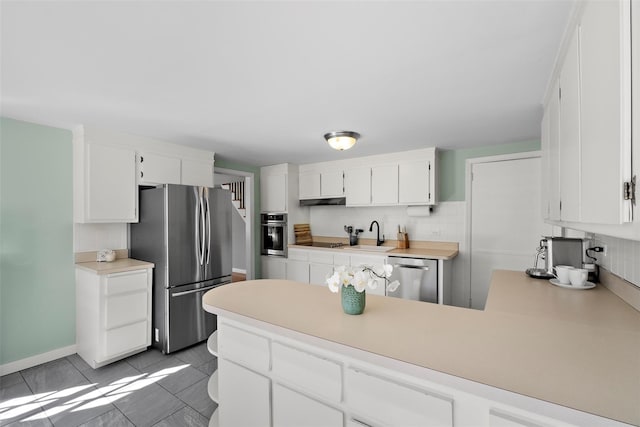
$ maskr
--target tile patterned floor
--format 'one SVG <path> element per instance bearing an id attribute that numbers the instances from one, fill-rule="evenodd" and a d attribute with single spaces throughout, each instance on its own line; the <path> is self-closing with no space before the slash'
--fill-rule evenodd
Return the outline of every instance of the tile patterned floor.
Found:
<path id="1" fill-rule="evenodd" d="M 175 353 L 164 355 L 158 350 L 152 349 L 98 369 L 93 369 L 76 354 L 8 375 L 0 377 L 0 426 L 22 427 L 29 426 L 98 427 L 102 426 L 117 427 L 145 426 L 170 427 L 206 427 L 217 405 L 208 397 L 207 383 L 210 376 L 217 368 L 217 359 L 206 350 L 206 342 Z"/>

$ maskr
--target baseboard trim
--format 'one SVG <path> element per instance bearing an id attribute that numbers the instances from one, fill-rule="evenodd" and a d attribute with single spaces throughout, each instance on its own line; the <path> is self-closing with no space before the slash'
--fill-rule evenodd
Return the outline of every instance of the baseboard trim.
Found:
<path id="1" fill-rule="evenodd" d="M 232 268 L 232 272 L 235 273 L 245 274 L 246 276 L 246 269 Z"/>
<path id="2" fill-rule="evenodd" d="M 0 365 L 0 376 L 2 376 L 23 370 L 67 356 L 74 354 L 77 350 L 76 344 L 69 346 L 57 349 L 44 353 L 22 359 L 2 365 Z"/>

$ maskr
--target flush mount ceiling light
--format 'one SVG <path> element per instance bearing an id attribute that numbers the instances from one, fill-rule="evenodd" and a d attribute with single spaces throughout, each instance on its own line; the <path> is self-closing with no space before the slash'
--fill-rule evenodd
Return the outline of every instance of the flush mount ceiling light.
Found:
<path id="1" fill-rule="evenodd" d="M 343 151 L 341 150 L 346 150 L 352 147 L 360 136 L 357 132 L 347 131 L 335 131 L 323 135 L 327 142 L 333 149 Z"/>

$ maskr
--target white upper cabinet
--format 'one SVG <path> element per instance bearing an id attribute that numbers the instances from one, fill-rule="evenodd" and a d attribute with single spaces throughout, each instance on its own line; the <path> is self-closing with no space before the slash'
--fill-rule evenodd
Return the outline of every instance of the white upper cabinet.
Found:
<path id="1" fill-rule="evenodd" d="M 307 172 L 305 173 L 301 172 L 299 176 L 299 197 L 301 200 L 306 199 L 312 199 L 317 198 L 321 196 L 321 174 L 318 172 Z"/>
<path id="2" fill-rule="evenodd" d="M 560 73 L 560 100 L 559 111 L 560 137 L 559 158 L 560 162 L 559 175 L 561 205 L 560 203 L 561 219 L 565 221 L 579 221 L 580 191 L 579 161 L 580 157 L 580 102 L 578 32 L 574 31 Z"/>
<path id="3" fill-rule="evenodd" d="M 542 124 L 541 140 L 542 154 L 542 188 L 546 190 L 541 192 L 542 198 L 541 206 L 543 219 L 560 220 L 560 211 L 559 164 L 560 160 L 559 151 L 559 83 L 556 79 L 552 89 L 552 94 L 545 109 Z"/>
<path id="4" fill-rule="evenodd" d="M 263 212 L 287 212 L 287 176 L 284 172 L 280 174 L 261 174 L 261 208 Z"/>
<path id="5" fill-rule="evenodd" d="M 432 180 L 432 161 L 428 160 L 420 160 L 418 161 L 401 162 L 398 166 L 398 200 L 400 204 L 412 205 L 433 204 L 433 199 L 435 196 L 435 192 L 432 188 L 431 184 Z"/>
<path id="6" fill-rule="evenodd" d="M 342 170 L 337 171 L 329 171 L 321 172 L 321 188 L 320 197 L 340 197 L 344 196 L 344 174 Z"/>
<path id="7" fill-rule="evenodd" d="M 210 187 L 214 187 L 214 166 L 213 159 L 209 160 L 202 160 L 182 159 L 181 176 L 181 184 L 185 185 L 189 185 Z"/>
<path id="8" fill-rule="evenodd" d="M 73 132 L 74 179 L 74 221 L 84 223 L 129 223 L 138 221 L 138 185 L 176 184 L 195 185 L 213 187 L 213 175 L 214 153 L 150 139 L 144 137 L 79 125 Z"/>
<path id="9" fill-rule="evenodd" d="M 628 1 L 589 1 L 585 6 L 580 23 L 580 116 L 581 154 L 580 158 L 581 202 L 581 221 L 588 223 L 615 224 L 630 220 L 624 216 L 623 182 L 629 180 L 631 171 L 631 63 L 630 6 Z"/>
<path id="10" fill-rule="evenodd" d="M 437 200 L 437 166 L 436 147 L 356 158 L 349 160 L 300 165 L 300 199 L 346 196 L 346 206 L 399 205 L 434 205 Z"/>
<path id="11" fill-rule="evenodd" d="M 196 159 L 184 158 L 174 155 L 168 155 L 145 151 L 139 152 L 139 162 L 138 185 L 145 185 L 168 184 L 178 184 L 211 187 L 214 185 L 213 156 L 202 155 L 204 159 Z M 210 160 L 206 159 L 210 156 Z"/>
<path id="12" fill-rule="evenodd" d="M 569 30 L 553 81 L 559 81 L 559 87 L 554 84 L 549 88 L 542 126 L 543 167 L 549 179 L 543 182 L 546 198 L 543 202 L 543 215 L 550 221 L 561 221 L 572 227 L 588 231 L 603 230 L 604 226 L 616 225 L 632 221 L 632 203 L 624 197 L 625 183 L 630 182 L 632 174 L 631 108 L 631 25 L 631 2 L 627 0 L 581 2 L 576 9 L 575 26 Z M 610 233 L 617 234 L 615 229 L 608 228 Z"/>
<path id="13" fill-rule="evenodd" d="M 371 172 L 371 200 L 373 205 L 398 205 L 398 164 L 391 164 L 389 165 L 383 165 L 372 167 Z"/>
<path id="14" fill-rule="evenodd" d="M 137 204 L 136 167 L 136 155 L 135 150 L 122 146 L 105 144 L 93 142 L 90 135 L 85 135 L 85 128 L 79 127 L 74 130 L 73 146 L 74 150 L 74 221 L 82 223 L 129 223 L 138 221 Z"/>
<path id="15" fill-rule="evenodd" d="M 365 167 L 366 168 L 349 169 L 345 171 L 345 186 L 346 206 L 358 206 L 371 205 L 371 168 Z"/>
<path id="16" fill-rule="evenodd" d="M 331 170 L 321 171 L 314 168 L 310 169 L 304 167 L 304 165 L 300 167 L 299 182 L 299 200 L 322 198 L 344 197 L 344 175 L 342 170 Z"/>
<path id="17" fill-rule="evenodd" d="M 179 158 L 147 152 L 141 152 L 139 155 L 139 166 L 140 170 L 138 178 L 139 184 L 181 184 L 181 162 Z"/>

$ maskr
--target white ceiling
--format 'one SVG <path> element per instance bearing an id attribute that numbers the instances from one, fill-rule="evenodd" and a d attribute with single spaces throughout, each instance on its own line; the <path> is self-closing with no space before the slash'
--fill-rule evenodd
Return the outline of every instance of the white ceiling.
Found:
<path id="1" fill-rule="evenodd" d="M 1 109 L 4 116 L 63 127 L 90 124 L 216 151 L 216 158 L 253 165 L 316 162 L 432 146 L 454 148 L 491 145 L 539 138 L 541 102 L 573 3 L 567 0 L 444 1 L 254 1 L 105 1 L 1 1 Z M 322 135 L 331 130 L 352 130 L 363 134 L 355 148 L 341 153 L 329 149 Z"/>

